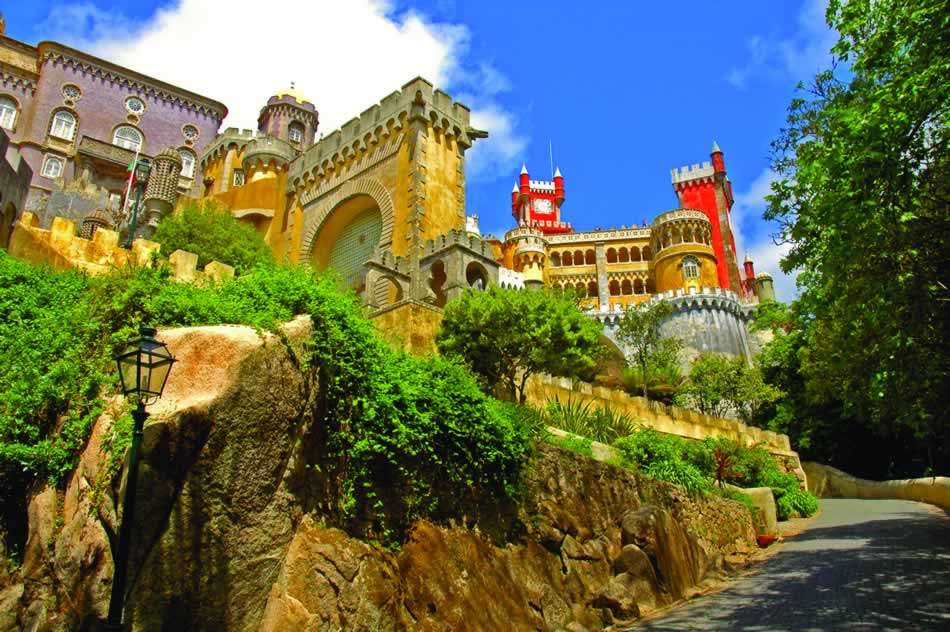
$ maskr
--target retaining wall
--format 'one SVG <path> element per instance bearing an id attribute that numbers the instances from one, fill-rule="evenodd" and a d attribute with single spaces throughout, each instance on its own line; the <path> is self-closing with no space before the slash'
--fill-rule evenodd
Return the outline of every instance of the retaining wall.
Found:
<path id="1" fill-rule="evenodd" d="M 803 466 L 807 476 L 809 490 L 817 496 L 827 498 L 890 499 L 911 500 L 933 504 L 946 510 L 950 510 L 950 477 L 935 477 L 882 481 L 872 481 L 858 478 L 830 466 L 812 462 L 803 462 Z"/>

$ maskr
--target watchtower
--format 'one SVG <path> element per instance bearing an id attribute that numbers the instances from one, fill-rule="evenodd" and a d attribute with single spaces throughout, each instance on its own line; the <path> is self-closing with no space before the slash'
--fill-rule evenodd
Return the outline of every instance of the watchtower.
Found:
<path id="1" fill-rule="evenodd" d="M 739 294 L 744 294 L 744 290 L 740 277 L 734 237 L 731 226 L 730 215 L 734 200 L 731 184 L 727 176 L 723 153 L 715 141 L 711 153 L 711 161 L 671 170 L 673 188 L 677 196 L 680 207 L 700 210 L 706 215 L 710 222 L 712 230 L 712 247 L 717 260 L 717 274 L 719 286 L 726 289 L 730 289 Z"/>

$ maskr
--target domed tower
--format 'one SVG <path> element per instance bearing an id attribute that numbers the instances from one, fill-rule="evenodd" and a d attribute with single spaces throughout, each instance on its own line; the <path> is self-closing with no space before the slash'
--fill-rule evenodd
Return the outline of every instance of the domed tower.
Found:
<path id="1" fill-rule="evenodd" d="M 318 126 L 318 113 L 314 105 L 295 89 L 292 82 L 290 88 L 279 91 L 268 99 L 267 103 L 261 110 L 258 120 L 258 131 L 286 142 L 301 152 L 313 145 Z"/>
<path id="2" fill-rule="evenodd" d="M 174 208 L 178 198 L 178 186 L 182 165 L 182 157 L 177 149 L 170 147 L 161 151 L 152 161 L 144 196 L 143 204 L 146 211 L 145 220 L 145 229 L 140 232 L 150 237 L 161 219 Z"/>
<path id="3" fill-rule="evenodd" d="M 670 290 L 718 286 L 717 261 L 714 251 L 712 225 L 705 213 L 692 209 L 676 209 L 658 215 L 651 226 L 651 245 L 653 252 L 653 273 L 656 293 Z"/>

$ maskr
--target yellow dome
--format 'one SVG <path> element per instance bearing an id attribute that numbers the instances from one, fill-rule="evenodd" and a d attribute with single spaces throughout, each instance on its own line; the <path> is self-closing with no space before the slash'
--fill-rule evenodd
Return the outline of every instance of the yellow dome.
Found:
<path id="1" fill-rule="evenodd" d="M 293 98 L 299 103 L 313 103 L 295 88 L 294 82 L 291 82 L 289 87 L 277 91 L 274 95 L 278 99 L 288 95 Z"/>

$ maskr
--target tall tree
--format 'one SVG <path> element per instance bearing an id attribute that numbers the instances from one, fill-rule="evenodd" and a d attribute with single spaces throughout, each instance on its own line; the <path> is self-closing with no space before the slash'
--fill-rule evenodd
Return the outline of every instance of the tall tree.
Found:
<path id="1" fill-rule="evenodd" d="M 637 367 L 643 377 L 643 397 L 648 398 L 648 383 L 647 376 L 651 367 L 675 362 L 678 355 L 682 348 L 682 341 L 675 337 L 664 337 L 660 329 L 662 322 L 672 314 L 672 307 L 662 300 L 648 305 L 632 306 L 625 311 L 618 326 L 617 337 L 625 347 L 631 364 Z"/>
<path id="2" fill-rule="evenodd" d="M 841 35 L 833 50 L 836 66 L 818 75 L 803 95 L 791 102 L 786 128 L 774 143 L 773 169 L 778 175 L 765 217 L 781 222 L 781 237 L 791 245 L 782 269 L 800 269 L 801 310 L 807 323 L 799 359 L 806 386 L 816 398 L 841 399 L 847 416 L 855 416 L 884 435 L 913 431 L 933 463 L 935 439 L 947 433 L 950 356 L 948 349 L 948 275 L 950 268 L 950 157 L 947 144 L 950 125 L 950 6 L 946 0 L 831 0 L 826 15 L 829 25 Z"/>
<path id="3" fill-rule="evenodd" d="M 437 337 L 438 350 L 445 355 L 458 355 L 480 377 L 486 389 L 491 391 L 499 382 L 512 398 L 524 403 L 527 380 L 538 371 L 565 377 L 590 377 L 604 348 L 600 340 L 601 333 L 599 324 L 582 313 L 570 298 L 547 291 L 521 291 L 492 288 L 486 291 L 468 291 L 446 306 L 442 326 Z"/>

